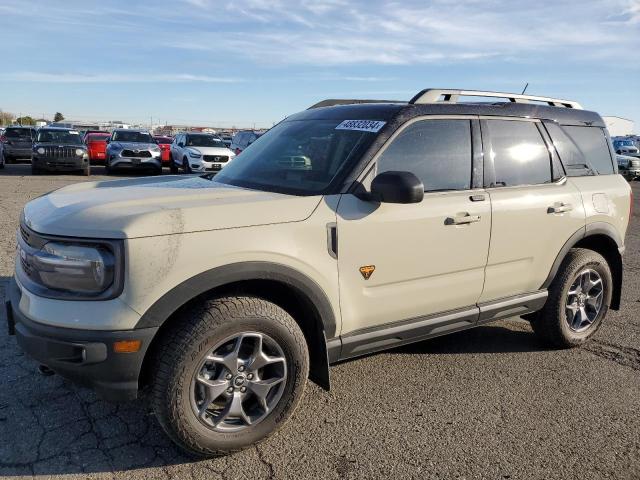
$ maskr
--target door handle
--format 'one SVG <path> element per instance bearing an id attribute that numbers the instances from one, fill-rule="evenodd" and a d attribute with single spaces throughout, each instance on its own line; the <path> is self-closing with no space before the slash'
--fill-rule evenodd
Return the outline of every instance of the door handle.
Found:
<path id="1" fill-rule="evenodd" d="M 573 206 L 570 204 L 565 204 L 561 202 L 557 202 L 552 205 L 553 206 L 548 207 L 547 212 L 549 214 L 554 214 L 565 213 L 570 211 L 573 210 Z"/>
<path id="2" fill-rule="evenodd" d="M 482 219 L 479 215 L 470 215 L 467 213 L 465 214 L 459 215 L 452 217 L 447 217 L 445 221 L 445 225 L 463 225 L 478 222 Z"/>

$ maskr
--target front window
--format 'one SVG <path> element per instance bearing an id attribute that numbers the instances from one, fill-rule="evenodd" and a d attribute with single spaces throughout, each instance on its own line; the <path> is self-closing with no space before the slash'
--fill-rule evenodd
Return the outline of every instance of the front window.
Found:
<path id="1" fill-rule="evenodd" d="M 56 130 L 39 130 L 38 133 L 36 142 L 41 143 L 53 143 L 68 144 L 79 145 L 83 144 L 80 134 L 76 131 Z"/>
<path id="2" fill-rule="evenodd" d="M 167 137 L 154 137 L 155 140 L 160 144 L 168 144 L 172 143 L 172 139 L 171 139 Z"/>
<path id="3" fill-rule="evenodd" d="M 342 120 L 293 120 L 280 123 L 259 138 L 234 161 L 228 165 L 214 178 L 218 182 L 248 188 L 300 195 L 313 195 L 327 193 L 331 184 L 346 172 L 355 164 L 377 136 L 376 132 L 344 128 Z M 385 122 L 375 122 L 383 125 Z"/>
<path id="4" fill-rule="evenodd" d="M 186 147 L 213 147 L 224 148 L 225 146 L 220 138 L 210 135 L 188 135 L 186 141 Z"/>
<path id="5" fill-rule="evenodd" d="M 30 140 L 32 134 L 31 130 L 18 128 L 19 129 L 11 128 L 7 128 L 4 135 L 8 138 L 17 139 L 26 139 Z"/>
<path id="6" fill-rule="evenodd" d="M 150 134 L 145 132 L 129 131 L 117 131 L 113 133 L 113 141 L 135 143 L 154 143 L 154 141 Z"/>

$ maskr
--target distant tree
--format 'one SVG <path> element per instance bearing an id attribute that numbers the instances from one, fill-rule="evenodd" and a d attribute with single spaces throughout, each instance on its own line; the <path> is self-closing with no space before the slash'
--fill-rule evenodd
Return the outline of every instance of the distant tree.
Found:
<path id="1" fill-rule="evenodd" d="M 9 112 L 6 112 L 0 111 L 0 125 L 9 125 L 13 123 L 15 116 L 15 115 Z"/>
<path id="2" fill-rule="evenodd" d="M 64 120 L 65 118 L 62 113 L 58 112 L 56 112 L 54 116 L 54 122 L 60 122 Z"/>
<path id="3" fill-rule="evenodd" d="M 24 126 L 33 126 L 35 125 L 35 121 L 32 117 L 28 116 L 24 116 L 16 119 L 16 123 L 17 123 Z"/>

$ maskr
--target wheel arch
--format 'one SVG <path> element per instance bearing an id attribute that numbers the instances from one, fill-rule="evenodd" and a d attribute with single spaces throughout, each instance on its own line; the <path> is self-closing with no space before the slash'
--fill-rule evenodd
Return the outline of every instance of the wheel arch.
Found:
<path id="1" fill-rule="evenodd" d="M 179 311 L 193 302 L 229 295 L 253 295 L 275 303 L 288 312 L 300 326 L 307 342 L 310 358 L 310 379 L 326 390 L 330 388 L 327 340 L 336 336 L 336 321 L 330 301 L 320 286 L 309 277 L 287 266 L 266 262 L 244 262 L 219 267 L 199 274 L 179 284 L 154 303 L 142 316 L 134 328 L 160 327 L 151 343 L 144 360 L 140 377 L 140 386 L 147 384 L 149 380 L 154 348 L 165 331 L 174 325 Z"/>
<path id="2" fill-rule="evenodd" d="M 592 250 L 602 255 L 608 263 L 611 270 L 613 281 L 613 289 L 610 309 L 619 310 L 621 301 L 621 297 L 623 273 L 622 254 L 624 250 L 624 244 L 623 240 L 613 225 L 603 222 L 594 222 L 574 233 L 567 241 L 559 252 L 545 281 L 541 288 L 546 289 L 550 286 L 558 271 L 562 262 L 568 253 L 573 248 L 584 248 Z"/>

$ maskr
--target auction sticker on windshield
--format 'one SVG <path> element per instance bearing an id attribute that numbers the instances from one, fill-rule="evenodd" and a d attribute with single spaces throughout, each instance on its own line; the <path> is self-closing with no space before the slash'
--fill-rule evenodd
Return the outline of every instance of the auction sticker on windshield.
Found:
<path id="1" fill-rule="evenodd" d="M 370 132 L 376 133 L 384 126 L 386 122 L 382 121 L 368 120 L 345 120 L 335 127 L 336 130 L 352 130 Z"/>

